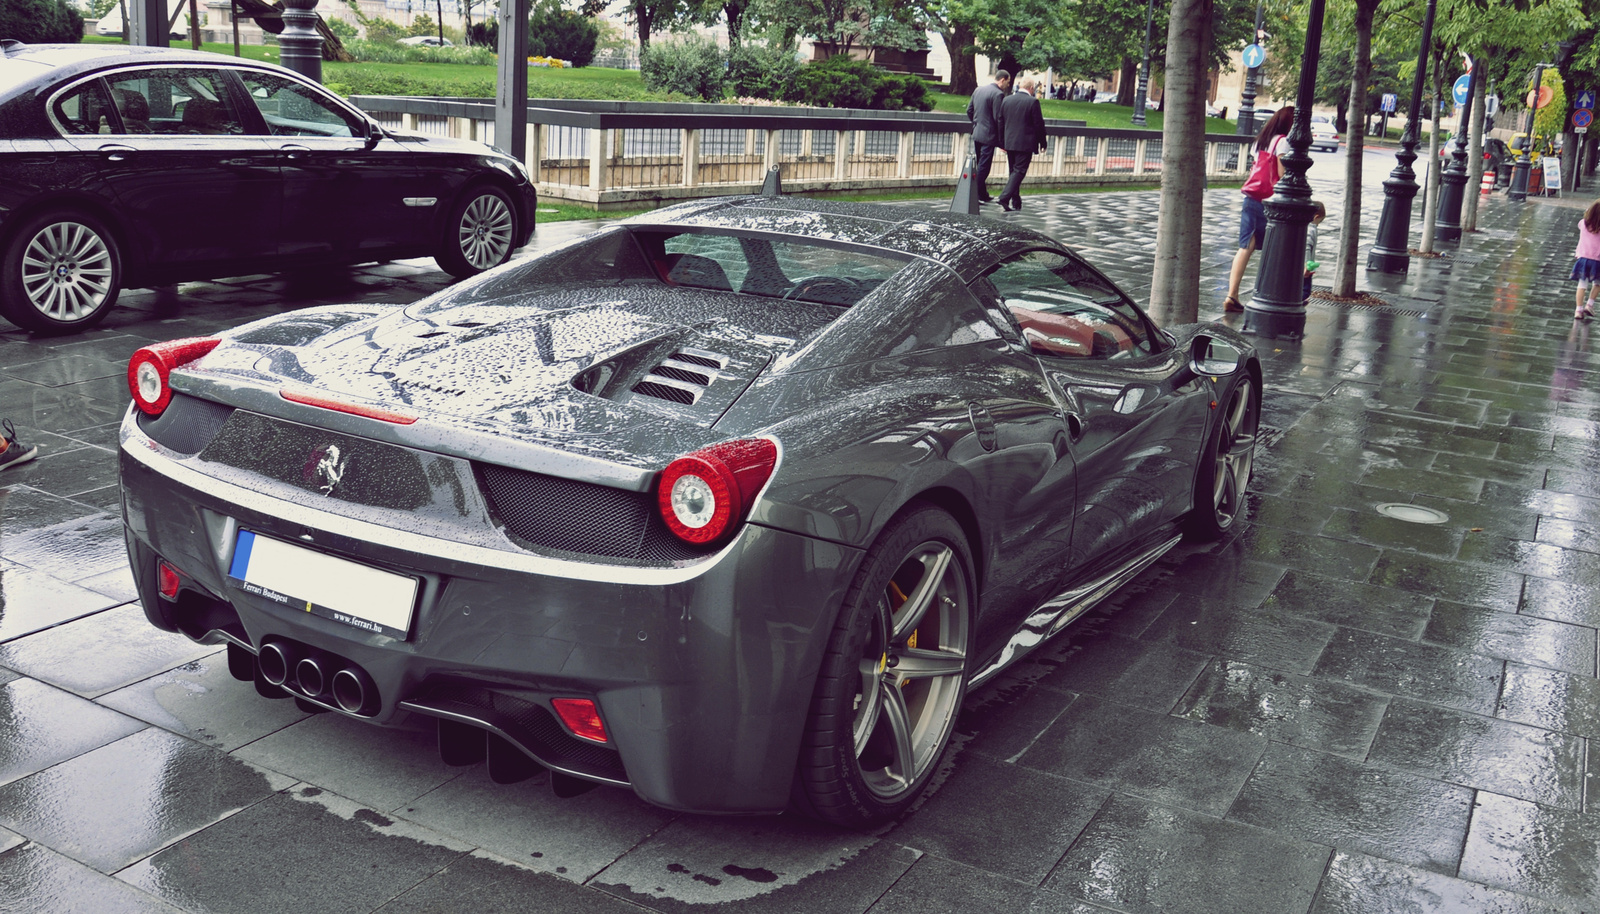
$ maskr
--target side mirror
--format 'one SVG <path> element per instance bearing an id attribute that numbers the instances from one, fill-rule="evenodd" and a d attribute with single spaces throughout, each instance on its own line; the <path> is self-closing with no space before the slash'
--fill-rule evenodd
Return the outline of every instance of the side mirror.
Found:
<path id="1" fill-rule="evenodd" d="M 365 142 L 365 147 L 369 151 L 375 148 L 378 144 L 387 134 L 385 130 L 376 122 L 368 121 Z"/>
<path id="2" fill-rule="evenodd" d="M 1241 352 L 1231 344 L 1200 333 L 1191 341 L 1189 362 L 1173 377 L 1174 387 L 1181 387 L 1201 377 L 1217 378 L 1230 376 L 1238 370 Z"/>

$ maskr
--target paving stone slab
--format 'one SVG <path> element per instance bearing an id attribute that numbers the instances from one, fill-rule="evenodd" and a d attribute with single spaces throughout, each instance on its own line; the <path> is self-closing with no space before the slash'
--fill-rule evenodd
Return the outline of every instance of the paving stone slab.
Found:
<path id="1" fill-rule="evenodd" d="M 180 910 L 127 884 L 104 875 L 38 844 L 30 844 L 8 851 L 0 851 L 0 886 L 6 890 L 0 893 L 0 914 L 145 914 L 180 914 Z"/>
<path id="2" fill-rule="evenodd" d="M 1367 581 L 1373 584 L 1421 593 L 1452 601 L 1508 610 L 1517 604 L 1522 588 L 1522 575 L 1509 568 L 1486 566 L 1481 564 L 1444 560 L 1387 549 L 1380 558 Z"/>
<path id="3" fill-rule="evenodd" d="M 1600 681 L 1591 676 L 1579 676 L 1559 671 L 1509 662 L 1506 667 L 1505 685 L 1499 698 L 1495 716 L 1536 727 L 1591 739 L 1600 739 Z M 1592 760 L 1590 768 L 1597 767 Z"/>
<path id="4" fill-rule="evenodd" d="M 1195 684 L 1172 711 L 1173 716 L 1264 736 L 1276 742 L 1347 756 L 1358 761 L 1365 758 L 1386 705 L 1386 699 L 1358 689 L 1229 660 L 1214 660 L 1206 666 Z"/>
<path id="5" fill-rule="evenodd" d="M 1433 599 L 1428 596 L 1398 589 L 1348 582 L 1291 568 L 1264 602 L 1263 606 L 1333 625 L 1413 640 L 1420 636 L 1430 617 Z"/>
<path id="6" fill-rule="evenodd" d="M 1435 606 L 1422 640 L 1473 653 L 1586 675 L 1595 675 L 1596 629 L 1514 613 L 1441 602 Z"/>
<path id="7" fill-rule="evenodd" d="M 1341 629 L 1330 642 L 1312 671 L 1313 676 L 1339 680 L 1387 694 L 1404 696 L 1486 715 L 1492 714 L 1503 676 L 1503 662 L 1442 647 L 1417 643 L 1353 629 Z"/>
<path id="8" fill-rule="evenodd" d="M 1207 661 L 1207 653 L 1183 648 L 1169 641 L 1136 639 L 1105 631 L 1095 631 L 1087 627 L 1081 632 L 1076 627 L 1065 633 L 1061 651 L 1051 652 L 1057 657 L 1052 670 L 1039 681 L 1041 685 L 1083 694 L 1089 694 L 1158 712 L 1167 712 L 1190 686 Z"/>
<path id="9" fill-rule="evenodd" d="M 472 912 L 476 914 L 520 914 L 531 911 L 571 914 L 639 914 L 641 908 L 598 890 L 581 886 L 563 878 L 532 871 L 481 851 L 475 851 L 453 861 L 442 870 L 376 909 L 375 914 L 449 914 L 453 912 Z"/>
<path id="10" fill-rule="evenodd" d="M 1319 889 L 1309 914 L 1372 914 L 1376 912 L 1483 912 L 1487 914 L 1574 914 L 1576 909 L 1433 872 L 1358 853 L 1341 851 L 1336 853 Z"/>
<path id="11" fill-rule="evenodd" d="M 0 643 L 7 642 L 109 609 L 121 602 L 115 597 L 64 581 L 50 574 L 10 562 L 0 561 L 0 596 L 4 601 L 4 612 L 0 612 Z"/>
<path id="12" fill-rule="evenodd" d="M 22 678 L 0 684 L 0 784 L 8 783 L 144 729 L 143 723 L 38 681 Z"/>
<path id="13" fill-rule="evenodd" d="M 1003 911 L 1009 914 L 1106 914 L 1110 909 L 1080 901 L 1049 891 L 929 855 L 921 858 L 902 879 L 871 907 L 869 914 L 962 914 L 980 911 Z"/>
<path id="14" fill-rule="evenodd" d="M 97 703 L 222 751 L 231 751 L 309 717 L 290 700 L 267 700 L 258 695 L 253 684 L 235 680 L 228 671 L 226 650 L 216 652 L 95 699 Z"/>
<path id="15" fill-rule="evenodd" d="M 138 605 L 124 605 L 0 645 L 0 664 L 86 697 L 95 697 L 215 652 L 216 646 L 198 644 L 181 635 L 160 631 L 151 626 Z"/>
<path id="16" fill-rule="evenodd" d="M 1600 587 L 1551 580 L 1546 578 L 1526 577 L 1517 610 L 1521 614 L 1600 629 Z"/>
<path id="17" fill-rule="evenodd" d="M 1187 651 L 1237 659 L 1275 669 L 1309 673 L 1326 645 L 1336 632 L 1336 627 L 1263 606 L 1247 609 L 1216 605 L 1207 600 L 1186 603 L 1176 602 L 1163 613 L 1142 636 L 1141 640 L 1170 642 Z"/>
<path id="18" fill-rule="evenodd" d="M 1589 814 L 1551 808 L 1524 800 L 1480 792 L 1465 846 L 1459 874 L 1461 878 L 1549 900 L 1574 904 L 1592 911 L 1594 899 L 1600 898 L 1600 819 Z"/>

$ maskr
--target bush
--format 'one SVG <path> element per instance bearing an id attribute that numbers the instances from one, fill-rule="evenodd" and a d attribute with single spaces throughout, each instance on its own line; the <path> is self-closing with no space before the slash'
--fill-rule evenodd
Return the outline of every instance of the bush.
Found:
<path id="1" fill-rule="evenodd" d="M 546 57 L 570 61 L 574 67 L 585 67 L 593 60 L 600 31 L 597 20 L 563 8 L 558 0 L 541 0 L 529 15 L 528 52 L 529 57 Z"/>
<path id="2" fill-rule="evenodd" d="M 324 18 L 330 32 L 342 42 L 346 44 L 358 38 L 359 30 L 353 25 L 343 19 L 335 18 Z"/>
<path id="3" fill-rule="evenodd" d="M 345 42 L 345 48 L 358 63 L 412 63 L 419 62 L 467 64 L 493 66 L 497 60 L 492 48 L 476 47 L 456 47 L 440 48 L 400 45 L 391 41 L 358 40 Z"/>
<path id="4" fill-rule="evenodd" d="M 727 86 L 736 97 L 780 100 L 785 99 L 802 67 L 793 50 L 776 43 L 765 46 L 744 44 L 730 53 L 727 74 Z"/>
<path id="5" fill-rule="evenodd" d="M 409 34 L 406 28 L 397 23 L 381 18 L 371 18 L 363 22 L 366 32 L 365 37 L 368 42 L 392 44 Z"/>
<path id="6" fill-rule="evenodd" d="M 727 74 L 723 52 L 713 40 L 687 34 L 675 42 L 656 42 L 641 54 L 640 65 L 641 77 L 646 87 L 659 91 L 675 92 L 708 101 L 717 101 L 722 98 Z"/>
<path id="7" fill-rule="evenodd" d="M 932 110 L 934 103 L 927 96 L 927 85 L 917 76 L 886 73 L 866 61 L 835 55 L 824 60 L 808 63 L 801 67 L 785 99 L 816 107 L 855 108 L 879 110 Z"/>
<path id="8" fill-rule="evenodd" d="M 432 16 L 427 13 L 422 13 L 415 16 L 411 24 L 407 29 L 407 37 L 430 36 L 436 35 L 438 30 Z"/>
<path id="9" fill-rule="evenodd" d="M 12 39 L 32 44 L 53 43 L 79 43 L 83 38 L 84 24 L 82 15 L 63 0 L 4 0 L 0 5 L 0 38 Z"/>
<path id="10" fill-rule="evenodd" d="M 491 48 L 498 48 L 498 22 L 494 18 L 486 21 L 475 22 L 468 28 L 465 40 L 468 45 Z"/>

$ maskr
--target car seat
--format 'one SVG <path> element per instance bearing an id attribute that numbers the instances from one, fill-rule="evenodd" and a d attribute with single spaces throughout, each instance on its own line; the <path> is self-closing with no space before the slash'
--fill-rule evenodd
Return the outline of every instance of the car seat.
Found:
<path id="1" fill-rule="evenodd" d="M 148 134 L 152 132 L 149 122 L 149 101 L 141 94 L 131 89 L 113 89 L 112 92 L 116 106 L 122 118 L 124 132 L 130 134 Z"/>
<path id="2" fill-rule="evenodd" d="M 198 97 L 189 99 L 183 106 L 182 117 L 183 128 L 186 132 L 200 134 L 220 134 L 226 132 L 226 114 L 222 102 Z"/>
<path id="3" fill-rule="evenodd" d="M 727 291 L 732 291 L 732 286 L 724 270 L 718 262 L 705 256 L 689 254 L 669 254 L 665 260 L 666 269 L 665 278 L 667 282 L 674 284 Z"/>

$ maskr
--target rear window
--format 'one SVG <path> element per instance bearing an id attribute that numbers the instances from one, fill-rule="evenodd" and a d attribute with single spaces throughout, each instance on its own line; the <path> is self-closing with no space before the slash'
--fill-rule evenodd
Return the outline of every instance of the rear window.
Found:
<path id="1" fill-rule="evenodd" d="M 702 232 L 670 233 L 643 231 L 634 233 L 659 278 L 668 284 L 851 307 L 900 270 L 908 259 L 843 244 L 819 242 L 811 239 L 751 236 Z"/>

